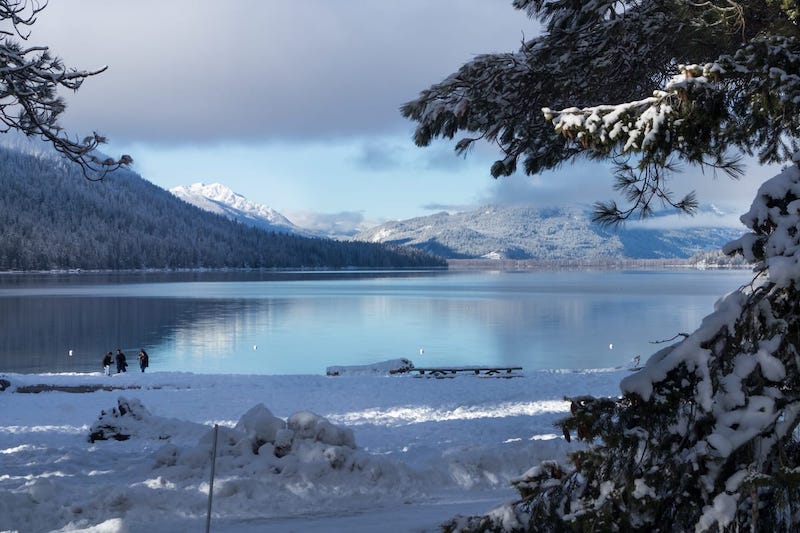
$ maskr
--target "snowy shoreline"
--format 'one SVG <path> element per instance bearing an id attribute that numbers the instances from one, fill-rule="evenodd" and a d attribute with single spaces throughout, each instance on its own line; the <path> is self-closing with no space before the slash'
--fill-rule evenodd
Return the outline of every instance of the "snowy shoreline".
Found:
<path id="1" fill-rule="evenodd" d="M 619 380 L 630 372 L 623 369 L 596 370 L 527 372 L 515 379 L 482 378 L 466 375 L 451 379 L 421 379 L 406 375 L 347 375 L 332 377 L 317 375 L 211 375 L 167 372 L 118 374 L 0 374 L 10 384 L 0 395 L 3 411 L 0 427 L 0 530 L 39 531 L 169 531 L 198 529 L 204 525 L 210 468 L 209 434 L 217 423 L 226 439 L 218 452 L 212 524 L 215 531 L 372 531 L 378 524 L 385 531 L 429 531 L 456 514 L 480 514 L 515 497 L 509 482 L 543 459 L 562 458 L 570 448 L 552 425 L 568 413 L 563 397 L 584 394 L 617 395 Z M 130 434 L 128 440 L 88 440 L 102 410 L 107 418 L 123 401 L 143 408 L 140 420 L 120 418 Z M 294 416 L 294 437 L 288 453 L 278 457 L 278 442 L 252 429 L 283 423 Z M 56 390 L 24 394 L 14 390 L 37 385 L 94 391 L 78 394 Z M 346 439 L 329 437 L 352 431 L 354 447 Z"/>

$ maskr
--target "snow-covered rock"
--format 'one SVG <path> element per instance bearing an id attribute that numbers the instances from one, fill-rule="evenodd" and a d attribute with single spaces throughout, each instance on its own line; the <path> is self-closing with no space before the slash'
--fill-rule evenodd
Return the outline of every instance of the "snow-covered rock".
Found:
<path id="1" fill-rule="evenodd" d="M 363 365 L 331 366 L 327 367 L 326 371 L 326 375 L 330 376 L 351 375 L 386 375 L 407 373 L 414 368 L 414 363 L 405 358 L 399 358 L 372 364 Z"/>

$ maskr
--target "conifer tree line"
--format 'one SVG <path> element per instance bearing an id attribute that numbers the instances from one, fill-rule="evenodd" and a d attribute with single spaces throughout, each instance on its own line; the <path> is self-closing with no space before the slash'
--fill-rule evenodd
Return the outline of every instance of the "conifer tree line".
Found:
<path id="1" fill-rule="evenodd" d="M 619 398 L 570 397 L 571 414 L 558 424 L 566 440 L 581 444 L 566 458 L 534 465 L 514 483 L 520 498 L 483 516 L 457 517 L 443 526 L 446 531 L 800 532 L 800 187 L 800 5 L 794 0 L 659 0 L 568 2 L 557 0 L 513 0 L 513 5 L 541 23 L 541 34 L 523 42 L 518 52 L 480 55 L 402 107 L 403 114 L 418 123 L 414 141 L 423 147 L 437 137 L 456 138 L 455 149 L 463 153 L 481 139 L 495 144 L 502 154 L 489 170 L 494 177 L 509 176 L 519 168 L 532 174 L 583 157 L 610 161 L 620 198 L 596 203 L 596 220 L 614 225 L 666 205 L 691 214 L 698 207 L 694 194 L 676 195 L 669 187 L 669 176 L 687 165 L 736 177 L 743 176 L 742 156 L 784 166 L 782 172 L 762 184 L 749 210 L 741 219 L 750 231 L 723 249 L 756 265 L 753 282 L 721 298 L 697 329 L 651 355 L 642 369 L 621 380 Z"/>
<path id="2" fill-rule="evenodd" d="M 143 179 L 132 171 L 120 169 L 106 175 L 102 181 L 86 181 L 80 167 L 55 156 L 38 156 L 0 147 L 0 271 L 79 269 L 87 270 L 225 268 L 397 268 L 445 266 L 447 262 L 414 249 L 359 242 L 344 242 L 295 236 L 251 228 L 189 205 Z"/>

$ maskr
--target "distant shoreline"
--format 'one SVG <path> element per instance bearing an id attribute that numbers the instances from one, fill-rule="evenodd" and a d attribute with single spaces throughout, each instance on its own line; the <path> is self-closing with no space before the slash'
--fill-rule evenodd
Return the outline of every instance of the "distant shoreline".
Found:
<path id="1" fill-rule="evenodd" d="M 340 268 L 330 267 L 292 267 L 270 268 L 167 268 L 161 269 L 157 268 L 135 269 L 62 269 L 40 270 L 0 270 L 0 275 L 24 275 L 37 274 L 41 275 L 50 274 L 54 275 L 109 274 L 162 274 L 181 273 L 185 274 L 220 273 L 324 273 L 395 272 L 412 272 L 447 271 L 449 267 L 445 266 L 438 267 L 432 266 L 430 267 L 344 267 Z"/>
<path id="2" fill-rule="evenodd" d="M 664 259 L 596 258 L 594 259 L 578 259 L 556 260 L 534 259 L 517 260 L 467 259 L 448 259 L 448 266 L 451 271 L 480 270 L 529 271 L 578 270 L 588 269 L 607 270 L 655 270 L 678 269 L 693 269 L 746 270 L 751 269 L 752 265 L 702 264 L 692 263 L 690 259 L 673 258 Z"/>
<path id="3" fill-rule="evenodd" d="M 263 268 L 196 268 L 174 269 L 64 269 L 42 270 L 0 270 L 0 275 L 71 275 L 96 274 L 149 274 L 256 273 L 327 273 L 392 272 L 497 271 L 546 271 L 569 270 L 657 270 L 680 269 L 713 270 L 751 270 L 753 265 L 743 264 L 731 264 L 693 263 L 690 258 L 648 259 L 614 258 L 596 258 L 592 259 L 564 259 L 560 260 L 534 259 L 515 260 L 509 259 L 447 259 L 447 267 L 396 267 L 380 268 L 356 267 L 334 268 L 319 267 Z"/>

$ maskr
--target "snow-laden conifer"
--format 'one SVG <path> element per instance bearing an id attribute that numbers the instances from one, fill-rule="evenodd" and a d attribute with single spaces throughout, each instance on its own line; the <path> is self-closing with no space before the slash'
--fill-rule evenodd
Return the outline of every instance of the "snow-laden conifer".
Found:
<path id="1" fill-rule="evenodd" d="M 630 203 L 622 207 L 612 202 L 598 204 L 598 218 L 610 223 L 636 214 L 648 214 L 661 203 L 692 213 L 698 204 L 692 194 L 677 199 L 664 182 L 679 161 L 697 164 L 738 177 L 742 171 L 735 149 L 770 162 L 785 160 L 794 151 L 800 128 L 797 117 L 798 29 L 791 6 L 768 0 L 745 2 L 668 0 L 574 2 L 517 0 L 513 4 L 541 22 L 541 34 L 523 42 L 517 52 L 479 55 L 439 83 L 421 92 L 418 98 L 401 106 L 402 114 L 418 123 L 413 140 L 422 147 L 438 137 L 459 138 L 454 147 L 462 154 L 481 139 L 497 145 L 503 154 L 491 167 L 493 177 L 512 175 L 521 163 L 526 174 L 556 167 L 579 156 L 610 159 L 617 164 L 617 185 Z"/>
<path id="2" fill-rule="evenodd" d="M 750 231 L 724 248 L 756 265 L 753 282 L 721 298 L 696 331 L 652 355 L 641 370 L 623 379 L 619 398 L 572 397 L 572 415 L 559 423 L 566 439 L 584 443 L 563 465 L 552 461 L 533 467 L 515 482 L 520 500 L 481 517 L 457 517 L 444 527 L 449 531 L 791 531 L 800 529 L 800 352 L 800 172 L 797 140 L 800 136 L 800 47 L 796 4 L 776 1 L 627 1 L 567 2 L 543 0 L 515 0 L 513 5 L 542 22 L 543 31 L 514 53 L 480 56 L 403 107 L 403 113 L 419 123 L 414 140 L 424 146 L 434 138 L 467 135 L 455 145 L 462 152 L 479 137 L 497 143 L 504 155 L 491 169 L 494 176 L 513 174 L 520 159 L 529 173 L 553 167 L 578 155 L 615 161 L 617 184 L 628 204 L 598 203 L 597 218 L 611 223 L 651 212 L 654 204 L 665 203 L 691 213 L 697 204 L 693 194 L 674 199 L 665 182 L 680 162 L 740 175 L 739 156 L 748 155 L 787 166 L 780 174 L 763 184 L 743 222 Z"/>

